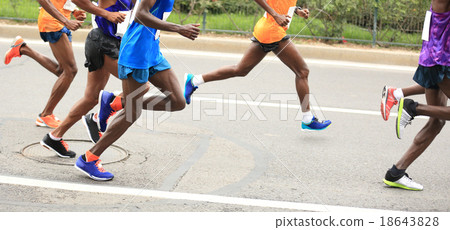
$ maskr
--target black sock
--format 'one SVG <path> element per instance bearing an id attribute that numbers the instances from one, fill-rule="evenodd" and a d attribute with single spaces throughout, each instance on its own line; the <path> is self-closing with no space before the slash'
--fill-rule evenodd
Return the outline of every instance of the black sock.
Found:
<path id="1" fill-rule="evenodd" d="M 394 164 L 393 167 L 390 169 L 389 170 L 392 176 L 396 177 L 401 176 L 403 176 L 404 175 L 406 170 L 404 169 L 398 169 Z"/>
<path id="2" fill-rule="evenodd" d="M 412 102 L 407 104 L 409 111 L 411 111 L 411 114 L 409 114 L 413 117 L 417 116 L 417 112 L 416 109 L 418 105 L 418 102 L 412 101 Z"/>

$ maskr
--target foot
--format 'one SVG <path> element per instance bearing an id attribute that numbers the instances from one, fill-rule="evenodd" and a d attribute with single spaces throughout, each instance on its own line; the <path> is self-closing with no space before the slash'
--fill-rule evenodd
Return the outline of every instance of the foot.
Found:
<path id="1" fill-rule="evenodd" d="M 184 97 L 185 97 L 186 104 L 190 104 L 191 100 L 191 96 L 193 93 L 198 87 L 193 85 L 192 80 L 194 76 L 195 75 L 186 73 L 184 77 L 185 79 Z"/>
<path id="2" fill-rule="evenodd" d="M 383 119 L 386 121 L 388 120 L 390 113 L 390 111 L 393 106 L 398 104 L 398 102 L 393 93 L 396 89 L 396 88 L 385 86 L 384 86 L 382 94 L 381 104 L 381 108 L 380 108 Z"/>
<path id="3" fill-rule="evenodd" d="M 397 176 L 392 176 L 392 175 L 389 170 L 383 180 L 383 182 L 387 185 L 392 187 L 396 187 L 409 190 L 416 190 L 418 191 L 423 190 L 423 186 L 420 184 L 415 182 L 409 177 L 407 173 Z"/>
<path id="4" fill-rule="evenodd" d="M 90 162 L 86 162 L 86 158 L 85 155 L 81 155 L 77 160 L 74 166 L 79 170 L 87 175 L 94 180 L 101 181 L 113 180 L 114 176 L 112 173 L 108 172 L 102 167 L 101 162 L 102 161 L 98 160 Z"/>
<path id="5" fill-rule="evenodd" d="M 17 36 L 13 41 L 11 45 L 11 48 L 5 53 L 4 60 L 5 65 L 7 65 L 11 62 L 12 58 L 17 57 L 21 57 L 20 51 L 20 47 L 23 45 L 25 45 L 25 43 L 21 36 Z"/>
<path id="6" fill-rule="evenodd" d="M 102 134 L 99 129 L 98 123 L 94 121 L 94 116 L 97 116 L 97 114 L 92 113 L 82 117 L 82 119 L 83 123 L 86 128 L 90 139 L 93 143 L 97 143 L 100 138 L 101 138 Z"/>
<path id="7" fill-rule="evenodd" d="M 101 132 L 105 132 L 107 127 L 107 123 L 110 117 L 114 115 L 117 112 L 112 109 L 110 104 L 113 100 L 115 96 L 114 95 L 113 93 L 103 90 L 101 90 L 99 94 L 99 103 L 100 107 L 98 113 L 98 119 L 100 130 Z"/>
<path id="8" fill-rule="evenodd" d="M 416 108 L 417 107 L 417 103 L 410 99 L 406 99 L 402 98 L 400 101 L 398 110 L 398 114 L 396 122 L 396 131 L 398 139 L 401 139 L 403 135 L 405 129 L 407 125 L 409 125 L 416 115 L 415 107 Z"/>
<path id="9" fill-rule="evenodd" d="M 37 126 L 44 127 L 56 128 L 61 124 L 61 120 L 60 120 L 53 114 L 45 116 L 41 116 L 41 114 L 39 114 L 35 123 L 36 123 Z"/>
<path id="10" fill-rule="evenodd" d="M 50 138 L 49 134 L 46 134 L 46 135 L 40 142 L 41 145 L 46 148 L 50 150 L 53 150 L 59 157 L 66 158 L 73 158 L 77 155 L 76 154 L 75 152 L 69 150 L 69 147 L 67 143 L 62 139 L 60 141 L 56 141 Z"/>
<path id="11" fill-rule="evenodd" d="M 312 120 L 310 123 L 306 123 L 302 122 L 302 130 L 305 131 L 318 131 L 323 130 L 330 126 L 331 125 L 331 121 L 330 120 L 320 121 L 315 117 L 314 116 Z"/>

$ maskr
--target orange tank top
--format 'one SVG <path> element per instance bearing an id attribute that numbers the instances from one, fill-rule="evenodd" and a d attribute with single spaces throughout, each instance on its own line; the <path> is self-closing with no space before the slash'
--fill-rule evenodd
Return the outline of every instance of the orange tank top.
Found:
<path id="1" fill-rule="evenodd" d="M 287 28 L 279 26 L 273 17 L 267 13 L 255 24 L 253 35 L 259 42 L 263 43 L 268 44 L 280 41 L 284 37 L 286 36 L 286 32 Z M 290 7 L 295 7 L 297 0 L 266 0 L 268 4 L 272 9 L 279 14 L 287 15 Z"/>
<path id="2" fill-rule="evenodd" d="M 43 8 L 41 8 L 40 11 L 38 18 L 38 27 L 40 32 L 53 32 L 60 31 L 64 26 L 61 22 L 54 18 Z M 70 16 L 72 12 L 69 10 L 64 9 L 64 6 L 67 0 L 51 0 L 52 3 L 55 7 L 62 15 L 68 19 L 70 19 Z"/>

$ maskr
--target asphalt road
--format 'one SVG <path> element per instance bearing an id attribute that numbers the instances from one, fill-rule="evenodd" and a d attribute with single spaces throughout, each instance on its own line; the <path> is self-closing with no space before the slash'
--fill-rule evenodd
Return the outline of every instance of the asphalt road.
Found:
<path id="1" fill-rule="evenodd" d="M 34 121 L 43 108 L 56 78 L 31 59 L 25 56 L 7 65 L 0 65 L 2 108 L 0 114 L 0 211 L 283 211 L 358 210 L 365 209 L 415 211 L 450 211 L 450 175 L 444 172 L 449 164 L 447 139 L 450 135 L 450 130 L 446 127 L 428 149 L 408 170 L 409 176 L 425 186 L 423 191 L 415 192 L 385 187 L 382 180 L 387 169 L 398 160 L 427 119 L 415 119 L 412 126 L 407 128 L 404 139 L 398 140 L 395 134 L 395 116 L 385 123 L 379 112 L 381 90 L 385 84 L 404 87 L 412 84 L 413 68 L 314 60 L 306 60 L 310 68 L 309 85 L 316 105 L 315 112 L 334 123 L 328 130 L 313 133 L 300 131 L 293 73 L 272 55 L 263 61 L 246 77 L 202 85 L 195 93 L 193 104 L 182 111 L 173 113 L 143 113 L 144 122 L 132 126 L 116 145 L 126 150 L 129 156 L 121 161 L 103 165 L 106 169 L 115 174 L 114 180 L 105 183 L 93 181 L 71 166 L 75 159 L 61 160 L 46 149 L 36 147 L 31 154 L 38 158 L 33 160 L 20 152 L 24 147 L 40 141 L 50 129 L 35 127 Z M 174 50 L 164 50 L 164 54 L 171 64 L 181 84 L 184 72 L 203 73 L 224 65 L 237 63 L 240 55 L 232 55 Z M 73 104 L 83 94 L 88 71 L 83 67 L 84 55 L 82 44 L 75 44 L 74 49 L 79 71 L 68 92 L 55 110 L 57 117 L 64 118 Z M 82 123 L 78 122 L 66 135 L 66 139 L 88 139 Z M 30 46 L 48 56 L 52 56 L 49 46 L 38 42 L 29 42 Z M 105 90 L 120 90 L 121 82 L 112 77 Z M 92 146 L 90 142 L 74 143 L 78 155 Z M 0 39 L 0 54 L 8 50 L 9 39 Z M 290 108 L 280 106 L 280 98 L 289 99 Z M 424 102 L 424 96 L 415 96 L 417 100 Z"/>

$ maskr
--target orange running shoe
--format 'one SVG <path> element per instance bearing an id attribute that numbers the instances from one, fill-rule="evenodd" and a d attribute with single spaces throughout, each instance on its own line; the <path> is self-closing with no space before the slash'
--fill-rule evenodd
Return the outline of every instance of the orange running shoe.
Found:
<path id="1" fill-rule="evenodd" d="M 396 88 L 385 86 L 384 87 L 382 93 L 381 106 L 380 108 L 383 119 L 386 121 L 388 120 L 390 113 L 390 111 L 393 106 L 398 104 L 398 102 L 393 93 L 396 89 Z"/>
<path id="2" fill-rule="evenodd" d="M 37 119 L 36 121 L 36 125 L 41 127 L 45 127 L 56 128 L 61 124 L 61 120 L 58 119 L 54 114 L 48 115 L 44 117 L 39 114 Z"/>
<path id="3" fill-rule="evenodd" d="M 5 53 L 4 60 L 5 65 L 7 65 L 11 62 L 12 58 L 17 57 L 21 57 L 20 51 L 20 47 L 23 45 L 25 45 L 25 43 L 21 36 L 17 36 L 13 41 L 11 45 L 11 48 Z"/>

